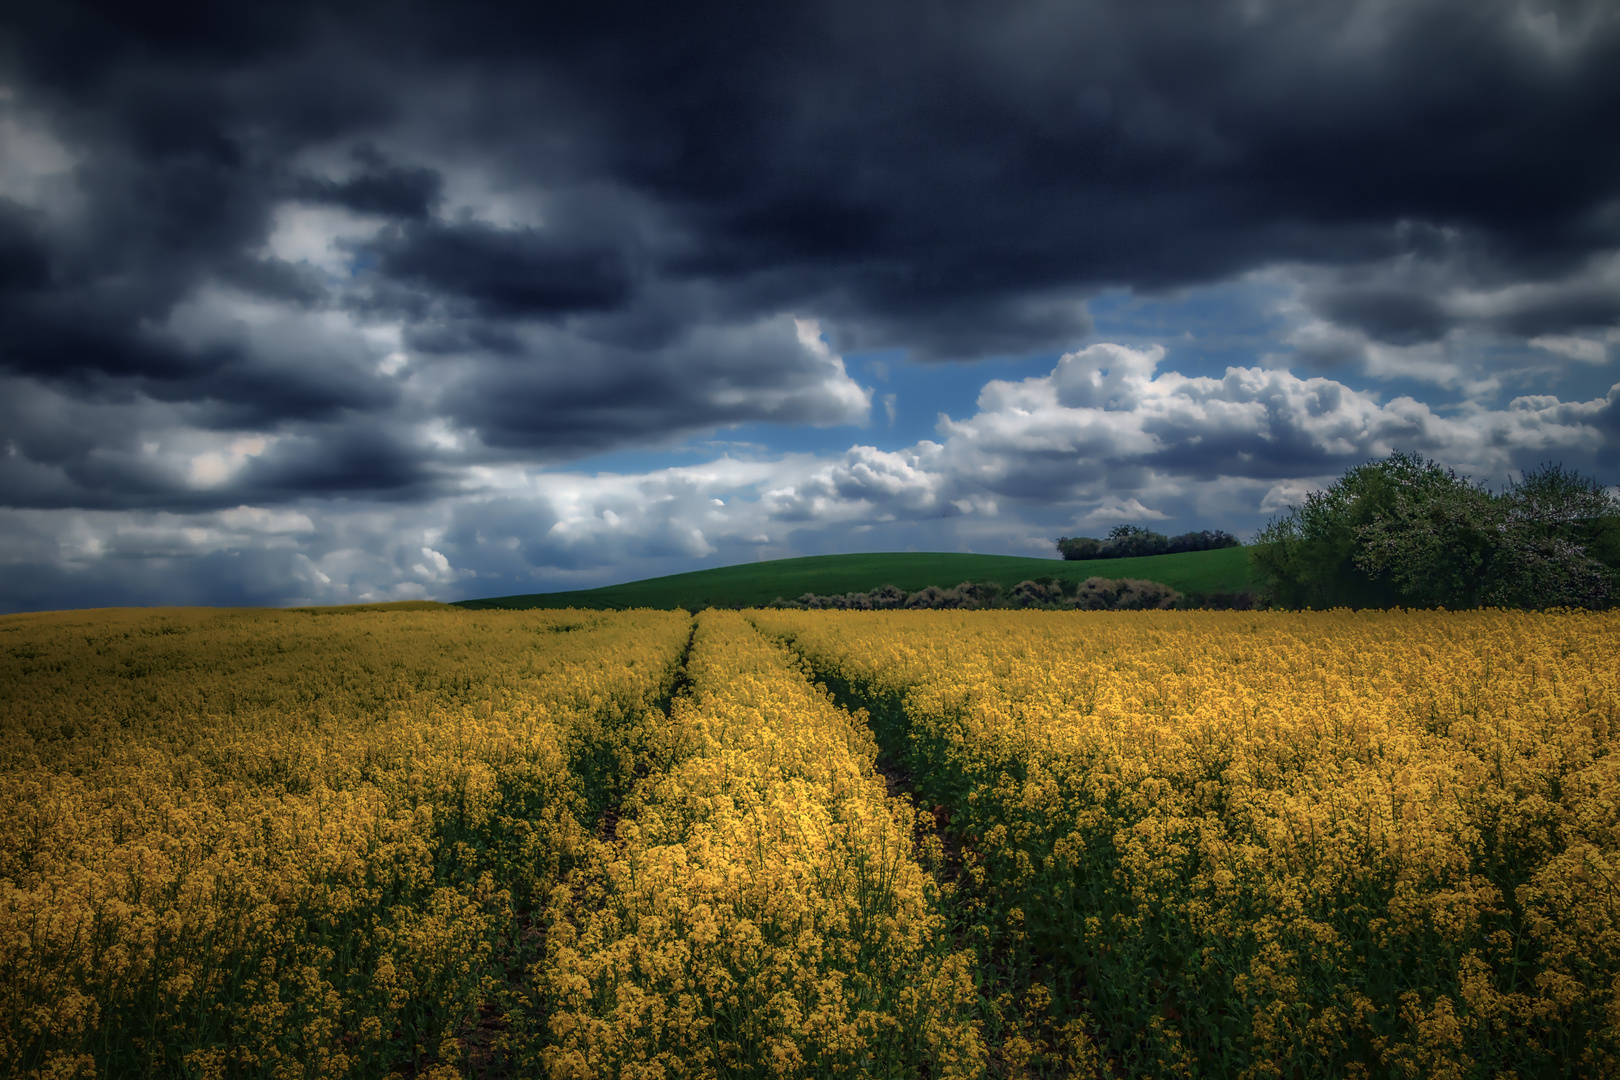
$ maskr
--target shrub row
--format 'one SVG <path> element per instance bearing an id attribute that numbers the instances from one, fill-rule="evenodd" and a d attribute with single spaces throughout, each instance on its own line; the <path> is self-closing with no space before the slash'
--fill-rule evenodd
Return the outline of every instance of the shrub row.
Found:
<path id="1" fill-rule="evenodd" d="M 795 600 L 776 598 L 769 607 L 803 610 L 847 610 L 946 609 L 976 610 L 1012 608 L 1099 610 L 1133 610 L 1168 609 L 1183 606 L 1183 596 L 1163 583 L 1134 579 L 1108 579 L 1093 576 L 1080 583 L 1047 578 L 1021 581 L 1009 591 L 994 583 L 963 582 L 949 590 L 933 586 L 907 593 L 890 584 L 868 592 L 825 595 L 806 593 Z M 1234 602 L 1223 606 L 1240 606 Z"/>

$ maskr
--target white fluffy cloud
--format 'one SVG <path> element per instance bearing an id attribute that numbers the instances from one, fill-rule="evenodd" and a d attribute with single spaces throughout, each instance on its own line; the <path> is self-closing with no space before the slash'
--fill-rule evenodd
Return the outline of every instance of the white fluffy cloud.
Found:
<path id="1" fill-rule="evenodd" d="M 1587 402 L 1565 402 L 1548 395 L 1519 397 L 1501 411 L 1467 403 L 1448 415 L 1405 395 L 1388 400 L 1325 377 L 1300 377 L 1287 370 L 1234 366 L 1219 378 L 1156 372 L 1163 350 L 1100 344 L 1064 356 L 1050 375 L 1016 382 L 990 382 L 980 395 L 978 414 L 961 421 L 943 420 L 946 465 L 960 476 L 976 478 L 988 488 L 1010 494 L 1035 494 L 1030 484 L 1067 483 L 1067 491 L 1082 492 L 1099 479 L 1104 467 L 1141 466 L 1163 474 L 1200 479 L 1288 477 L 1336 472 L 1345 465 L 1402 449 L 1421 451 L 1481 475 L 1503 476 L 1526 454 L 1592 455 L 1604 444 L 1598 418 L 1620 392 Z"/>

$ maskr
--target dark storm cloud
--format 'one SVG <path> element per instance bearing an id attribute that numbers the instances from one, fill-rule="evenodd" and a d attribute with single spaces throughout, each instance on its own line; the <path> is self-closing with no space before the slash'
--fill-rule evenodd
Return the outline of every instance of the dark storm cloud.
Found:
<path id="1" fill-rule="evenodd" d="M 303 496 L 324 497 L 372 494 L 387 499 L 420 498 L 434 493 L 435 473 L 428 467 L 430 458 L 421 447 L 408 444 L 383 424 L 348 423 L 331 432 L 317 431 L 253 458 L 243 471 L 242 478 L 232 486 L 231 495 L 258 503 L 293 501 Z"/>
<path id="2" fill-rule="evenodd" d="M 295 188 L 300 197 L 317 202 L 328 202 L 347 207 L 360 213 L 415 220 L 425 218 L 437 205 L 442 195 L 443 179 L 437 171 L 425 168 L 406 168 L 391 163 L 373 148 L 364 146 L 356 150 L 355 159 L 364 167 L 341 182 L 305 178 Z"/>
<path id="3" fill-rule="evenodd" d="M 1391 258 L 1365 263 L 1317 266 L 1304 275 L 1308 283 L 1300 296 L 1308 310 L 1329 323 L 1361 333 L 1373 341 L 1401 347 L 1434 342 L 1459 329 L 1485 331 L 1510 341 L 1542 335 L 1601 330 L 1620 324 L 1620 275 L 1616 274 L 1620 237 L 1595 228 L 1590 235 L 1590 248 L 1578 258 L 1516 260 L 1471 238 L 1454 237 L 1442 244 L 1413 243 L 1411 250 Z M 1415 230 L 1400 229 L 1396 235 L 1410 238 Z"/>
<path id="4" fill-rule="evenodd" d="M 1410 225 L 1432 224 L 1484 239 L 1519 276 L 1556 277 L 1617 238 L 1591 216 L 1615 195 L 1620 68 L 1615 21 L 1598 5 L 1539 8 L 1416 2 L 1408 5 L 1089 5 L 957 6 L 944 18 L 900 4 L 797 8 L 774 25 L 695 22 L 685 34 L 657 26 L 659 45 L 681 60 L 610 68 L 606 85 L 619 173 L 697 216 L 707 241 L 697 265 L 722 275 L 794 265 L 809 288 L 835 267 L 852 329 L 872 343 L 914 347 L 947 311 L 964 306 L 994 316 L 985 297 L 1111 283 L 1157 288 L 1222 277 L 1271 260 L 1354 262 L 1396 256 L 1423 244 Z M 1063 343 L 1050 325 L 1002 336 L 992 316 L 956 338 L 958 355 Z M 1393 333 L 1433 333 L 1433 325 L 1404 318 Z M 1361 304 L 1342 314 L 1382 318 L 1377 304 Z"/>
<path id="5" fill-rule="evenodd" d="M 0 381 L 0 427 L 5 433 L 0 460 L 0 486 L 8 506 L 32 508 L 169 509 L 194 511 L 236 506 L 242 502 L 279 503 L 311 495 L 399 499 L 432 495 L 446 486 L 423 446 L 405 439 L 390 420 L 360 414 L 338 415 L 327 422 L 286 426 L 279 436 L 242 439 L 210 430 L 222 416 L 207 404 L 177 409 L 163 402 L 88 401 L 15 381 Z M 198 421 L 193 428 L 175 422 L 182 418 Z"/>
<path id="6" fill-rule="evenodd" d="M 1555 289 L 1529 303 L 1513 307 L 1500 316 L 1499 323 L 1504 330 L 1525 337 L 1559 333 L 1577 329 L 1595 329 L 1620 325 L 1620 289 L 1612 282 L 1587 282 L 1577 281 Z"/>
<path id="7" fill-rule="evenodd" d="M 1425 345 L 1465 326 L 1520 339 L 1609 329 L 1620 317 L 1614 258 L 1620 237 L 1620 18 L 1612 4 L 1415 0 L 1409 3 L 858 3 L 627 5 L 180 4 L 162 7 L 26 0 L 0 14 L 0 108 L 28 148 L 0 173 L 0 369 L 55 401 L 55 422 L 87 425 L 63 441 L 26 416 L 11 415 L 0 499 L 9 505 L 231 505 L 231 500 L 289 501 L 300 491 L 402 497 L 438 490 L 434 463 L 561 458 L 740 422 L 857 423 L 868 402 L 839 366 L 793 334 L 791 316 L 818 317 L 834 349 L 898 348 L 925 360 L 1066 351 L 1091 333 L 1085 298 L 1108 286 L 1165 291 L 1279 265 L 1301 268 L 1303 309 L 1326 323 L 1393 346 Z M 1307 449 L 1204 431 L 1166 468 L 1299 469 Z M 1311 354 L 1324 365 L 1354 362 L 1357 349 L 1322 337 Z M 435 442 L 420 433 L 433 421 L 458 429 Z"/>
<path id="8" fill-rule="evenodd" d="M 830 424 L 866 415 L 870 401 L 831 358 L 808 351 L 791 319 L 779 318 L 748 326 L 697 326 L 643 356 L 614 342 L 593 342 L 541 331 L 519 355 L 480 365 L 441 400 L 446 413 L 480 434 L 490 446 L 532 449 L 553 457 L 645 439 L 651 433 L 685 431 L 754 420 L 799 424 Z"/>
<path id="9" fill-rule="evenodd" d="M 1452 323 L 1441 305 L 1432 297 L 1383 286 L 1370 288 L 1347 288 L 1334 290 L 1315 298 L 1314 309 L 1336 323 L 1357 326 L 1376 339 L 1393 344 L 1412 344 L 1436 340 L 1443 336 Z"/>
<path id="10" fill-rule="evenodd" d="M 1449 0 L 1398 5 L 1096 4 L 955 5 L 948 14 L 912 4 L 685 5 L 667 15 L 610 4 L 575 10 L 466 5 L 401 13 L 358 5 L 197 8 L 148 20 L 117 6 L 24 5 L 8 38 L 24 82 L 97 118 L 129 142 L 206 247 L 241 241 L 232 199 L 256 207 L 254 147 L 282 155 L 312 140 L 371 135 L 420 86 L 466 96 L 458 141 L 490 159 L 545 174 L 559 165 L 640 190 L 696 237 L 694 248 L 670 256 L 671 272 L 731 277 L 788 272 L 777 288 L 786 297 L 836 291 L 853 333 L 905 346 L 958 306 L 982 316 L 956 332 L 962 354 L 1068 345 L 1084 323 L 1022 318 L 1015 296 L 1114 283 L 1162 287 L 1222 277 L 1271 259 L 1341 260 L 1397 252 L 1415 242 L 1395 234 L 1398 222 L 1431 222 L 1488 238 L 1508 263 L 1548 275 L 1617 240 L 1592 214 L 1615 197 L 1620 154 L 1611 136 L 1620 115 L 1620 32 L 1603 4 L 1465 4 Z M 407 258 L 400 272 L 451 289 L 460 281 L 505 312 L 596 306 L 622 295 L 610 255 L 589 256 L 576 294 L 556 287 L 573 263 L 535 254 L 526 238 L 451 233 L 420 253 L 450 280 Z M 417 166 L 378 163 L 323 194 L 365 211 L 422 219 L 439 191 L 433 174 Z M 482 243 L 519 279 L 507 292 L 456 271 Z M 1346 319 L 1389 324 L 1378 304 L 1342 305 Z M 1395 318 L 1394 334 L 1432 333 L 1431 321 Z M 539 79 L 527 108 L 504 88 Z"/>
<path id="11" fill-rule="evenodd" d="M 32 215 L 24 208 L 9 200 L 0 199 L 0 295 L 7 296 L 35 292 L 49 283 L 50 272 L 48 247 L 38 232 Z"/>
<path id="12" fill-rule="evenodd" d="M 470 300 L 482 315 L 497 317 L 543 317 L 613 308 L 625 303 L 631 288 L 628 270 L 619 251 L 599 246 L 559 244 L 544 231 L 530 228 L 500 229 L 476 223 L 412 225 L 389 233 L 375 245 L 381 273 L 435 293 Z"/>

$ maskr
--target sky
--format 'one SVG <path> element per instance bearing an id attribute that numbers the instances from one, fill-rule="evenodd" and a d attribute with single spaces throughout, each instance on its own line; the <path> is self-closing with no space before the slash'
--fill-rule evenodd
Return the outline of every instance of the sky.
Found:
<path id="1" fill-rule="evenodd" d="M 0 611 L 157 604 L 271 605 L 478 597 L 577 588 L 761 559 L 855 551 L 971 551 L 1056 557 L 1052 539 L 1135 524 L 1169 533 L 1220 527 L 1244 537 L 1350 467 L 1401 449 L 1497 486 L 1546 461 L 1620 484 L 1620 4 L 1486 0 L 1033 0 L 628 4 L 171 3 L 151 12 L 129 3 L 11 0 L 0 11 Z"/>

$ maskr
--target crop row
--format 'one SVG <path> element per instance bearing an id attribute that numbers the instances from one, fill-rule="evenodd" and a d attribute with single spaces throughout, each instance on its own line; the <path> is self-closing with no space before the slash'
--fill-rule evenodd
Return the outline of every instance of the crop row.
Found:
<path id="1" fill-rule="evenodd" d="M 677 748 L 675 761 L 632 788 L 614 838 L 597 843 L 593 862 L 555 892 L 545 959 L 534 968 L 535 1015 L 550 1018 L 536 1042 L 538 1063 L 553 1077 L 798 1076 L 974 1076 L 982 1071 L 984 1054 L 973 1015 L 972 957 L 949 947 L 932 878 L 912 857 L 914 819 L 907 803 L 889 798 L 873 766 L 877 748 L 869 728 L 814 689 L 781 646 L 764 640 L 740 615 L 709 611 L 699 616 L 687 671 L 690 690 L 674 700 L 662 739 Z"/>
<path id="2" fill-rule="evenodd" d="M 1059 1033 L 1085 1029 L 1108 1067 L 1128 1075 L 1477 1077 L 1594 1076 L 1620 1073 L 1620 727 L 1620 617 L 1608 614 L 1338 612 L 1284 615 L 1239 613 L 1017 614 L 754 612 L 756 626 L 794 647 L 840 697 L 867 708 L 893 768 L 912 776 L 918 796 L 935 808 L 962 860 L 955 916 L 984 963 L 980 978 L 1001 1011 L 1024 1014 L 1026 1062 L 1037 1071 L 1061 1071 Z"/>

